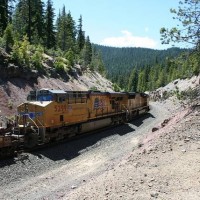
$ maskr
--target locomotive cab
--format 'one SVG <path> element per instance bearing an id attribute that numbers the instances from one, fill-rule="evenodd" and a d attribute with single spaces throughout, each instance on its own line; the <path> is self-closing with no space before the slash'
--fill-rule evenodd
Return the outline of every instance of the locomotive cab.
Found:
<path id="1" fill-rule="evenodd" d="M 18 106 L 18 111 L 17 128 L 15 128 L 15 132 L 17 131 L 19 135 L 24 135 L 24 143 L 26 147 L 31 148 L 36 145 L 40 143 L 42 144 L 47 142 L 49 141 L 49 137 L 47 137 L 46 133 L 46 129 L 47 129 L 50 122 L 49 121 L 49 114 L 50 116 L 54 106 L 53 104 L 61 104 L 65 102 L 66 96 L 66 92 L 62 90 L 54 90 L 42 89 L 38 91 L 31 91 L 28 96 L 27 98 L 27 102 L 24 103 Z"/>

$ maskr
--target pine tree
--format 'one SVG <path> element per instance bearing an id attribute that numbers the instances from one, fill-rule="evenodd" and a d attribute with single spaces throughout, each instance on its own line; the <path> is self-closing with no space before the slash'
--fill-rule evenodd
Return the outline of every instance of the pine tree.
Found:
<path id="1" fill-rule="evenodd" d="M 67 33 L 66 42 L 67 42 L 66 51 L 70 50 L 70 49 L 75 52 L 76 50 L 76 31 L 75 22 L 72 17 L 70 12 L 69 12 L 66 17 L 66 35 Z"/>
<path id="2" fill-rule="evenodd" d="M 83 30 L 82 29 L 82 17 L 81 15 L 78 21 L 79 22 L 77 30 L 77 35 L 78 33 L 77 38 L 78 49 L 79 53 L 83 48 L 85 43 L 85 34 Z"/>
<path id="3" fill-rule="evenodd" d="M 129 78 L 128 83 L 128 91 L 133 91 L 131 92 L 136 91 L 137 91 L 137 87 L 138 79 L 137 67 L 134 67 Z"/>
<path id="4" fill-rule="evenodd" d="M 99 72 L 101 75 L 105 75 L 106 73 L 105 65 L 104 64 L 102 58 L 101 52 L 99 51 L 94 47 L 92 47 L 92 57 L 91 62 L 89 66 L 92 71 L 94 70 Z"/>
<path id="5" fill-rule="evenodd" d="M 165 86 L 165 81 L 166 83 L 165 78 L 166 78 L 166 74 L 164 74 L 164 69 L 162 68 L 161 67 L 158 74 L 158 78 L 156 84 L 157 82 L 157 88 Z"/>
<path id="6" fill-rule="evenodd" d="M 29 9 L 27 0 L 19 0 L 17 6 L 16 4 L 15 12 L 13 18 L 13 28 L 15 32 L 15 34 L 18 40 L 22 40 L 25 34 L 26 35 L 28 36 L 29 24 L 28 25 L 29 19 Z"/>
<path id="7" fill-rule="evenodd" d="M 54 20 L 54 15 L 55 17 L 54 10 L 52 5 L 52 1 L 50 0 L 47 1 L 47 6 L 45 16 L 45 45 L 48 49 L 55 47 L 56 43 L 55 33 Z"/>
<path id="8" fill-rule="evenodd" d="M 11 22 L 12 8 L 13 10 L 12 3 L 13 2 L 15 1 L 13 0 L 1 0 L 0 3 L 0 36 L 2 36 L 4 31 L 6 28 L 8 24 L 9 23 Z"/>
<path id="9" fill-rule="evenodd" d="M 73 52 L 77 52 L 76 41 L 76 31 L 75 22 L 72 17 L 70 12 L 67 14 L 66 15 L 65 7 L 64 5 L 61 15 L 59 12 L 59 15 L 57 19 L 57 33 L 56 37 L 57 43 L 58 48 L 65 52 L 70 50 L 70 48 Z"/>
<path id="10" fill-rule="evenodd" d="M 40 0 L 33 0 L 35 1 L 31 1 L 31 12 L 30 12 L 32 17 L 30 17 L 31 23 L 31 33 L 32 39 L 30 41 L 31 43 L 36 44 L 43 44 L 44 42 L 45 29 L 43 28 L 45 27 L 44 20 L 44 3 Z"/>
<path id="11" fill-rule="evenodd" d="M 66 19 L 66 15 L 65 6 L 63 6 L 62 13 L 59 13 L 59 15 L 57 21 L 57 34 L 56 38 L 57 42 L 57 46 L 63 51 L 66 51 L 67 47 L 66 38 L 67 40 L 67 32 L 66 28 L 67 24 Z"/>
<path id="12" fill-rule="evenodd" d="M 122 72 L 119 72 L 118 80 L 117 81 L 117 85 L 119 85 L 119 87 L 126 91 L 127 91 L 128 87 L 127 89 L 128 84 L 126 84 L 127 80 L 123 77 L 126 77 L 126 75 L 123 75 Z"/>
<path id="13" fill-rule="evenodd" d="M 43 10 L 44 5 L 42 1 L 40 0 L 34 0 L 36 1 L 30 0 L 19 0 L 18 4 L 16 6 L 15 15 L 14 13 L 13 22 L 14 30 L 15 30 L 19 37 L 19 39 L 22 39 L 26 34 L 28 37 L 29 42 L 35 44 L 39 44 L 43 43 L 44 35 L 44 8 Z"/>
<path id="14" fill-rule="evenodd" d="M 56 47 L 59 48 L 60 48 L 60 38 L 61 24 L 61 14 L 60 9 L 58 15 L 58 16 L 56 20 L 56 28 L 55 26 L 56 30 L 56 36 L 55 34 L 56 40 Z"/>
<path id="15" fill-rule="evenodd" d="M 5 30 L 4 32 L 3 39 L 5 42 L 5 50 L 8 52 L 10 52 L 12 49 L 13 44 L 14 46 L 14 39 L 13 32 L 13 28 L 12 24 L 8 24 L 8 25 Z"/>
<path id="16" fill-rule="evenodd" d="M 138 78 L 138 80 L 137 91 L 142 92 L 146 91 L 147 86 L 146 79 L 146 70 L 142 69 L 139 71 Z"/>
<path id="17" fill-rule="evenodd" d="M 7 0 L 2 0 L 0 3 L 0 36 L 4 35 L 3 34 L 3 32 L 6 28 L 8 20 L 8 15 L 7 11 L 8 13 L 7 7 L 8 5 Z"/>
<path id="18" fill-rule="evenodd" d="M 87 66 L 91 63 L 92 57 L 92 46 L 90 42 L 89 36 L 87 36 L 86 39 L 84 47 L 81 52 L 81 56 L 84 61 L 85 66 Z"/>
<path id="19" fill-rule="evenodd" d="M 178 20 L 178 23 L 181 23 L 182 26 L 177 25 L 177 26 L 170 29 L 164 28 L 164 27 L 160 29 L 161 39 L 163 44 L 167 44 L 171 42 L 186 42 L 194 45 L 198 50 L 200 43 L 200 32 L 199 28 L 200 20 L 200 0 L 181 0 L 180 2 L 179 0 L 179 5 L 178 10 L 174 9 L 170 9 L 170 12 L 176 15 L 176 16 L 172 18 Z"/>

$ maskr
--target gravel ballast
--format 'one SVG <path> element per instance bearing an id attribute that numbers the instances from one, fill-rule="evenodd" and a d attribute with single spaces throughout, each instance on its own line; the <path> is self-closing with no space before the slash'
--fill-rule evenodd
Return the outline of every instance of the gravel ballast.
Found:
<path id="1" fill-rule="evenodd" d="M 90 181 L 104 173 L 113 169 L 117 165 L 121 163 L 124 157 L 130 152 L 137 147 L 139 139 L 151 130 L 155 125 L 160 123 L 171 115 L 171 110 L 173 107 L 166 109 L 167 105 L 161 107 L 159 103 L 152 103 L 150 112 L 139 119 L 135 120 L 131 123 L 108 129 L 105 131 L 83 137 L 79 139 L 60 144 L 56 146 L 30 153 L 25 153 L 18 158 L 0 161 L 0 187 L 1 191 L 0 195 L 0 199 L 56 199 L 64 194 L 68 191 L 75 190 L 79 187 L 86 184 Z"/>

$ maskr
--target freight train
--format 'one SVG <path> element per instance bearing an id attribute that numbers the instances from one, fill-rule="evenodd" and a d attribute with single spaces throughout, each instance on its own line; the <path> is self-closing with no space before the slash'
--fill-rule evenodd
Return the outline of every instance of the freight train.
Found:
<path id="1" fill-rule="evenodd" d="M 37 146 L 61 140 L 109 126 L 128 122 L 140 115 L 149 111 L 149 96 L 144 93 L 112 92 L 88 91 L 70 91 L 47 89 L 43 89 L 36 91 L 30 91 L 26 102 L 17 107 L 17 113 L 14 125 L 11 131 L 3 134 L 0 133 L 0 156 L 11 154 L 19 145 L 26 149 L 31 149 Z"/>

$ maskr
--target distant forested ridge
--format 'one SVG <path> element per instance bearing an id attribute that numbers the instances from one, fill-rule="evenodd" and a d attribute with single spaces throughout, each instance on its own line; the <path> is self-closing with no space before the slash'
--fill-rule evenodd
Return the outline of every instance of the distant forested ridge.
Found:
<path id="1" fill-rule="evenodd" d="M 107 70 L 108 76 L 110 78 L 114 78 L 114 76 L 120 74 L 121 72 L 125 73 L 130 74 L 130 70 L 131 72 L 134 66 L 138 69 L 142 68 L 146 66 L 150 66 L 160 63 L 158 64 L 162 64 L 164 63 L 166 58 L 172 58 L 177 57 L 181 53 L 185 51 L 185 49 L 176 48 L 172 48 L 165 50 L 157 50 L 145 48 L 120 48 L 103 46 L 99 45 L 95 45 L 96 48 L 102 52 L 102 57 Z"/>
<path id="2" fill-rule="evenodd" d="M 126 91 L 138 91 L 153 90 L 159 87 L 163 86 L 169 82 L 177 78 L 182 78 L 190 76 L 196 71 L 198 71 L 196 64 L 192 67 L 188 68 L 187 59 L 189 63 L 189 54 L 191 50 L 185 49 L 176 48 L 172 48 L 165 50 L 156 50 L 144 48 L 123 48 L 109 47 L 98 45 L 94 45 L 96 49 L 101 50 L 103 60 L 107 71 L 107 76 L 110 80 L 118 85 L 122 89 Z"/>

